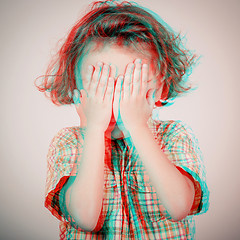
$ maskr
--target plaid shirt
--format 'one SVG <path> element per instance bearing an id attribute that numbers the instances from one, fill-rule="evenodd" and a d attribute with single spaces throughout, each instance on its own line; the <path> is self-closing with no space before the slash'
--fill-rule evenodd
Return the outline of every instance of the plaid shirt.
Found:
<path id="1" fill-rule="evenodd" d="M 60 230 L 60 239 L 175 239 L 194 239 L 195 233 L 195 222 L 193 216 L 207 211 L 209 206 L 209 192 L 206 184 L 205 169 L 202 160 L 202 154 L 198 146 L 198 142 L 189 126 L 180 121 L 162 121 L 149 118 L 148 124 L 159 147 L 183 174 L 187 174 L 193 182 L 195 187 L 195 198 L 191 211 L 187 217 L 179 221 L 173 221 L 164 208 L 159 199 L 154 188 L 150 183 L 148 174 L 133 144 L 131 144 L 125 139 L 112 140 L 105 138 L 104 193 L 102 208 L 100 216 L 96 227 L 92 232 L 88 232 L 80 228 L 66 211 L 66 207 L 63 200 L 65 192 L 63 187 L 70 177 L 70 175 L 72 180 L 76 174 L 75 168 L 77 160 L 81 159 L 85 129 L 76 126 L 63 128 L 56 135 L 51 142 L 47 157 L 48 164 L 45 197 L 45 206 L 60 222 L 59 226 Z"/>

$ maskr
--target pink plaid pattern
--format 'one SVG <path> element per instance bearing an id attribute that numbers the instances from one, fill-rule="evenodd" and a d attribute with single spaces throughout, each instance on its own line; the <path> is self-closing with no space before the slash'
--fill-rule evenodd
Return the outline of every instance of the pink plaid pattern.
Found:
<path id="1" fill-rule="evenodd" d="M 48 151 L 47 160 L 48 165 L 45 194 L 45 206 L 56 218 L 60 220 L 59 229 L 60 239 L 194 239 L 195 231 L 195 222 L 193 216 L 207 211 L 209 206 L 209 192 L 206 183 L 205 169 L 202 159 L 202 155 L 195 137 L 190 127 L 180 121 L 162 121 L 149 118 L 148 125 L 152 132 L 154 138 L 162 150 L 181 172 L 189 177 L 193 181 L 195 188 L 195 199 L 190 214 L 185 219 L 175 222 L 169 217 L 162 214 L 165 210 L 158 197 L 154 188 L 149 181 L 149 177 L 140 159 L 134 146 L 124 139 L 121 139 L 112 141 L 106 138 L 105 145 L 105 170 L 104 195 L 102 209 L 97 226 L 92 232 L 85 231 L 78 226 L 64 208 L 64 204 L 60 204 L 64 194 L 63 187 L 70 177 L 76 175 L 75 167 L 77 159 L 81 159 L 85 129 L 76 126 L 61 129 L 52 140 Z"/>

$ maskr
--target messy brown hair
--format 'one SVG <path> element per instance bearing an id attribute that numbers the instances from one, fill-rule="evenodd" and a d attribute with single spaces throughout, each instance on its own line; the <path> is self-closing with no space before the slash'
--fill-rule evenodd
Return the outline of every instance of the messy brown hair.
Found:
<path id="1" fill-rule="evenodd" d="M 81 56 L 83 56 L 87 45 L 93 41 L 99 41 L 105 43 L 114 43 L 120 46 L 135 46 L 137 50 L 142 43 L 145 47 L 145 51 L 151 52 L 155 67 L 157 80 L 163 82 L 162 96 L 155 102 L 155 106 L 159 107 L 167 104 L 169 99 L 172 99 L 187 92 L 191 89 L 191 85 L 188 85 L 187 77 L 191 72 L 192 67 L 196 62 L 196 55 L 184 48 L 179 34 L 175 34 L 166 23 L 162 21 L 160 17 L 151 11 L 139 6 L 135 3 L 125 1 L 120 3 L 116 1 L 98 1 L 91 3 L 89 11 L 74 24 L 61 47 L 53 58 L 48 66 L 46 73 L 43 77 L 43 81 L 38 85 L 35 83 L 39 91 L 44 92 L 46 96 L 50 98 L 54 104 L 58 105 L 73 104 L 73 90 L 77 88 L 76 83 L 76 67 Z"/>

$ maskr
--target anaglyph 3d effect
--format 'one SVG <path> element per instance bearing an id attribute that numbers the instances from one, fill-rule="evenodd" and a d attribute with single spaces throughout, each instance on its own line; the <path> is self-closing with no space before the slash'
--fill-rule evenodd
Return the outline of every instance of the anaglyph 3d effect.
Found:
<path id="1" fill-rule="evenodd" d="M 50 144 L 47 157 L 47 175 L 45 193 L 45 206 L 59 221 L 59 239 L 195 239 L 195 223 L 194 216 L 207 212 L 209 205 L 209 192 L 206 181 L 206 173 L 202 154 L 197 140 L 191 128 L 179 120 L 161 120 L 159 116 L 154 119 L 152 115 L 153 110 L 171 105 L 179 97 L 193 90 L 188 78 L 199 59 L 192 51 L 185 48 L 180 34 L 176 34 L 156 13 L 133 2 L 122 1 L 98 1 L 89 5 L 89 9 L 74 24 L 57 53 L 51 61 L 41 82 L 35 85 L 57 106 L 73 104 L 79 117 L 79 126 L 61 128 L 53 138 Z"/>

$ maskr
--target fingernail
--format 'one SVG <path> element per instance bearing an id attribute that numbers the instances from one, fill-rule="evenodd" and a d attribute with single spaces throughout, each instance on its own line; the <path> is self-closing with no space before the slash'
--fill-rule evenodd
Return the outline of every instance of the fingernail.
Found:
<path id="1" fill-rule="evenodd" d="M 102 62 L 98 61 L 100 62 L 97 62 L 97 64 L 100 68 L 102 66 Z"/>
<path id="2" fill-rule="evenodd" d="M 92 71 L 90 70 L 92 70 L 92 65 L 88 65 L 88 70 Z"/>
<path id="3" fill-rule="evenodd" d="M 108 64 L 104 64 L 103 68 L 106 70 L 110 69 L 109 68 L 109 65 Z"/>
<path id="4" fill-rule="evenodd" d="M 133 66 L 134 68 L 134 63 L 129 63 L 128 65 L 128 69 L 132 70 Z"/>
<path id="5" fill-rule="evenodd" d="M 141 63 L 141 59 L 137 59 L 136 62 L 137 63 Z"/>

